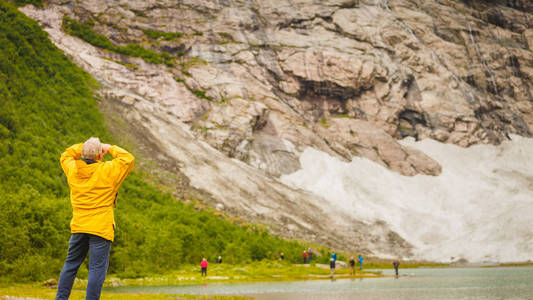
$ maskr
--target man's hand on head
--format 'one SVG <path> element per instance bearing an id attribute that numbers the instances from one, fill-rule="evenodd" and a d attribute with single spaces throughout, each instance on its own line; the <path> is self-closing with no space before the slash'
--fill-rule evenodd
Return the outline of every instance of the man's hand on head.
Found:
<path id="1" fill-rule="evenodd" d="M 107 155 L 110 147 L 112 146 L 109 144 L 102 144 L 102 148 L 103 156 Z"/>

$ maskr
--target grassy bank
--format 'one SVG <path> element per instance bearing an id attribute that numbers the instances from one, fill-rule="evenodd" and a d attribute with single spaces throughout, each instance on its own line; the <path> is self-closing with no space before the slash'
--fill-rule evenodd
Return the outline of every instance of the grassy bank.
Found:
<path id="1" fill-rule="evenodd" d="M 139 278 L 120 278 L 111 276 L 106 281 L 105 286 L 127 286 L 150 285 L 171 285 L 194 284 L 209 282 L 243 282 L 266 281 L 284 281 L 301 280 L 324 279 L 329 278 L 330 274 L 329 266 L 310 264 L 305 265 L 288 263 L 279 261 L 265 261 L 267 260 L 248 264 L 239 264 L 235 265 L 223 264 L 210 264 L 208 268 L 208 275 L 205 279 L 201 277 L 199 265 L 187 265 L 177 270 L 164 274 Z M 355 275 L 350 275 L 350 268 L 336 269 L 335 276 L 357 278 L 381 276 L 379 272 L 370 272 L 357 270 Z M 77 280 L 76 287 L 83 288 L 86 283 L 86 280 Z"/>
<path id="2" fill-rule="evenodd" d="M 246 297 L 236 296 L 223 296 L 211 295 L 207 296 L 164 294 L 146 294 L 138 293 L 140 294 L 126 293 L 113 293 L 103 292 L 100 299 L 105 300 L 164 300 L 172 299 L 179 300 L 193 299 L 204 300 L 239 300 L 250 299 Z M 19 284 L 6 287 L 0 286 L 0 296 L 20 297 L 38 299 L 54 299 L 56 290 L 53 288 L 46 287 L 41 284 Z M 85 291 L 73 289 L 69 300 L 81 300 L 85 299 Z"/>
<path id="3" fill-rule="evenodd" d="M 401 261 L 400 268 L 441 268 L 452 267 L 452 265 L 448 263 L 440 263 L 428 261 Z M 376 258 L 372 258 L 365 260 L 364 267 L 366 269 L 393 269 L 392 260 L 387 260 Z"/>
<path id="4" fill-rule="evenodd" d="M 308 265 L 292 264 L 285 261 L 265 261 L 234 265 L 228 264 L 209 264 L 207 278 L 201 278 L 199 266 L 195 265 L 185 265 L 176 270 L 160 275 L 155 275 L 139 278 L 120 278 L 113 274 L 108 275 L 103 287 L 132 286 L 175 285 L 186 285 L 190 284 L 246 282 L 269 281 L 312 280 L 329 278 L 330 272 L 327 267 L 320 267 L 314 264 Z M 12 285 L 0 284 L 0 296 L 33 297 L 52 300 L 55 295 L 55 287 L 47 287 L 42 283 L 35 283 L 31 284 L 18 284 Z M 171 297 L 175 299 L 246 299 L 246 297 L 234 296 L 199 296 L 189 295 L 139 294 L 119 293 L 109 292 L 104 289 L 101 299 L 167 299 Z M 349 275 L 349 268 L 335 270 L 335 278 L 373 278 L 381 276 L 378 272 L 357 271 L 355 275 Z M 81 279 L 76 279 L 72 299 L 83 299 L 87 280 Z"/>

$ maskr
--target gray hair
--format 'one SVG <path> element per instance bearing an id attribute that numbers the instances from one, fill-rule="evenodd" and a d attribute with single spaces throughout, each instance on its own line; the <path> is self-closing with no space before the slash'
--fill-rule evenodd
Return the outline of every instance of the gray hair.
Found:
<path id="1" fill-rule="evenodd" d="M 102 145 L 98 137 L 92 137 L 83 143 L 82 152 L 82 158 L 84 159 L 97 160 L 102 152 Z"/>

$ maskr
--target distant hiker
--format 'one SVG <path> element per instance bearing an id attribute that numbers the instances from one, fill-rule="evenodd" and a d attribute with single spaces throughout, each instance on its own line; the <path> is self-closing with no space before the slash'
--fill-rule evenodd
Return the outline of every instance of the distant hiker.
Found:
<path id="1" fill-rule="evenodd" d="M 89 251 L 89 271 L 86 292 L 86 299 L 99 299 L 109 264 L 109 256 L 111 244 L 114 240 L 115 227 L 114 210 L 119 186 L 131 171 L 134 164 L 134 157 L 124 149 L 114 145 L 102 144 L 98 138 L 92 137 L 85 142 L 71 146 L 61 155 L 60 162 L 67 179 L 70 190 L 70 198 L 73 211 L 73 215 L 70 225 L 72 235 L 69 241 L 68 253 L 59 279 L 56 300 L 68 299 L 78 270 Z M 102 162 L 102 158 L 109 153 L 114 158 L 110 161 Z"/>
<path id="2" fill-rule="evenodd" d="M 307 253 L 304 249 L 302 256 L 303 258 L 303 263 L 306 264 L 307 262 L 307 256 L 308 258 Z"/>
<path id="3" fill-rule="evenodd" d="M 310 247 L 309 246 L 307 251 L 308 253 L 308 261 L 310 264 L 313 258 L 313 249 Z"/>
<path id="4" fill-rule="evenodd" d="M 333 250 L 331 257 L 333 259 L 336 261 L 337 259 L 337 253 Z"/>
<path id="5" fill-rule="evenodd" d="M 206 259 L 207 258 L 203 258 L 201 262 L 201 276 L 207 276 L 207 271 L 208 263 Z"/>
<path id="6" fill-rule="evenodd" d="M 355 261 L 353 256 L 352 257 L 351 256 L 349 261 L 350 265 L 350 271 L 351 275 L 355 275 Z"/>
<path id="7" fill-rule="evenodd" d="M 398 260 L 394 260 L 392 264 L 393 264 L 395 271 L 395 275 L 398 276 L 399 274 L 398 270 L 400 263 Z"/>
<path id="8" fill-rule="evenodd" d="M 360 266 L 360 270 L 362 270 L 362 267 L 364 258 L 360 255 L 358 255 L 358 261 Z"/>
<path id="9" fill-rule="evenodd" d="M 283 260 L 284 260 L 284 253 L 282 253 L 284 252 L 280 253 L 280 259 Z"/>
<path id="10" fill-rule="evenodd" d="M 219 255 L 217 259 L 217 263 L 220 264 L 222 263 L 222 257 Z"/>
<path id="11" fill-rule="evenodd" d="M 330 260 L 330 276 L 332 277 L 334 276 L 335 266 L 336 261 L 332 258 Z"/>

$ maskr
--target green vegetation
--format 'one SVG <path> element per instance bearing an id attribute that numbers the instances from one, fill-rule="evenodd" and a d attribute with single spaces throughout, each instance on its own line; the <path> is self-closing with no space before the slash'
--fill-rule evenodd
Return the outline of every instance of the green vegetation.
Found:
<path id="1" fill-rule="evenodd" d="M 68 186 L 58 161 L 65 148 L 93 136 L 98 136 L 105 142 L 113 143 L 114 138 L 109 134 L 92 92 L 96 82 L 66 58 L 48 39 L 37 23 L 16 10 L 14 5 L 0 1 L 0 199 L 0 281 L 36 281 L 58 276 L 67 252 L 71 211 Z M 116 240 L 112 247 L 109 272 L 120 277 L 136 277 L 175 270 L 184 264 L 198 264 L 203 256 L 212 261 L 220 253 L 228 263 L 243 263 L 267 259 L 277 252 L 284 252 L 288 261 L 299 261 L 303 247 L 300 243 L 281 239 L 268 234 L 266 230 L 257 227 L 234 224 L 208 210 L 195 211 L 193 204 L 188 205 L 176 200 L 146 182 L 145 175 L 135 170 L 125 181 L 119 192 L 116 214 L 117 227 Z M 86 276 L 86 266 L 82 266 L 80 277 Z M 106 45 L 105 40 L 99 39 L 101 45 Z M 97 41 L 99 36 L 91 35 Z"/>
<path id="2" fill-rule="evenodd" d="M 324 117 L 319 120 L 319 124 L 324 128 L 326 128 L 326 129 L 330 127 L 330 124 L 329 126 L 328 121 L 326 117 Z"/>
<path id="3" fill-rule="evenodd" d="M 148 17 L 140 10 L 130 9 L 136 16 L 143 17 Z"/>
<path id="4" fill-rule="evenodd" d="M 201 90 L 197 90 L 191 89 L 191 92 L 194 94 L 198 97 L 203 99 L 210 100 L 208 101 L 212 100 L 212 98 L 206 95 L 206 92 Z"/>
<path id="5" fill-rule="evenodd" d="M 219 36 L 223 39 L 227 41 L 233 41 L 233 38 L 231 34 L 223 32 L 222 32 L 218 34 L 220 35 Z"/>
<path id="6" fill-rule="evenodd" d="M 173 66 L 172 61 L 176 58 L 165 52 L 160 53 L 152 50 L 147 49 L 137 44 L 129 44 L 125 46 L 116 46 L 105 36 L 97 33 L 92 29 L 93 23 L 81 23 L 69 17 L 64 17 L 62 27 L 65 32 L 71 35 L 76 36 L 97 47 L 109 50 L 121 54 L 134 57 L 139 57 L 150 63 L 159 64 L 165 64 L 168 66 Z"/>
<path id="7" fill-rule="evenodd" d="M 213 99 L 213 98 L 207 95 L 205 91 L 200 90 L 191 88 L 185 81 L 184 79 L 180 78 L 175 78 L 175 81 L 182 83 L 183 83 L 188 90 L 199 98 L 209 100 L 207 101 L 212 101 Z"/>
<path id="8" fill-rule="evenodd" d="M 29 4 L 31 4 L 38 7 L 42 7 L 43 5 L 43 1 L 41 0 L 15 0 L 11 2 L 18 6 L 23 6 Z"/>
<path id="9" fill-rule="evenodd" d="M 400 268 L 444 268 L 452 266 L 447 263 L 438 263 L 426 261 L 401 261 Z M 365 259 L 364 268 L 369 269 L 393 269 L 392 260 L 385 260 L 381 259 L 369 258 L 370 259 Z"/>
<path id="10" fill-rule="evenodd" d="M 111 293 L 103 291 L 100 299 L 105 300 L 166 300 L 170 299 L 181 300 L 191 299 L 200 300 L 237 300 L 250 299 L 242 296 L 228 296 L 206 295 L 184 295 L 154 294 L 132 293 Z M 41 284 L 18 284 L 4 287 L 0 287 L 0 295 L 8 295 L 13 297 L 17 297 L 45 299 L 55 299 L 56 289 L 45 287 Z M 73 289 L 69 299 L 74 300 L 81 300 L 85 299 L 85 291 L 81 290 Z"/>
<path id="11" fill-rule="evenodd" d="M 526 261 L 528 262 L 524 262 L 504 263 L 500 263 L 496 266 L 499 267 L 520 267 L 529 266 L 533 266 L 533 262 L 531 261 Z M 494 267 L 492 266 L 486 266 L 489 267 Z"/>
<path id="12" fill-rule="evenodd" d="M 165 40 L 167 41 L 169 40 L 178 39 L 183 37 L 183 34 L 181 33 L 170 32 L 166 32 L 154 30 L 147 29 L 142 31 L 149 37 L 153 39 L 157 39 L 161 37 Z"/>
<path id="13" fill-rule="evenodd" d="M 179 65 L 186 69 L 197 65 L 207 65 L 207 62 L 204 60 L 200 58 L 196 57 L 187 57 L 187 59 L 179 63 Z"/>

